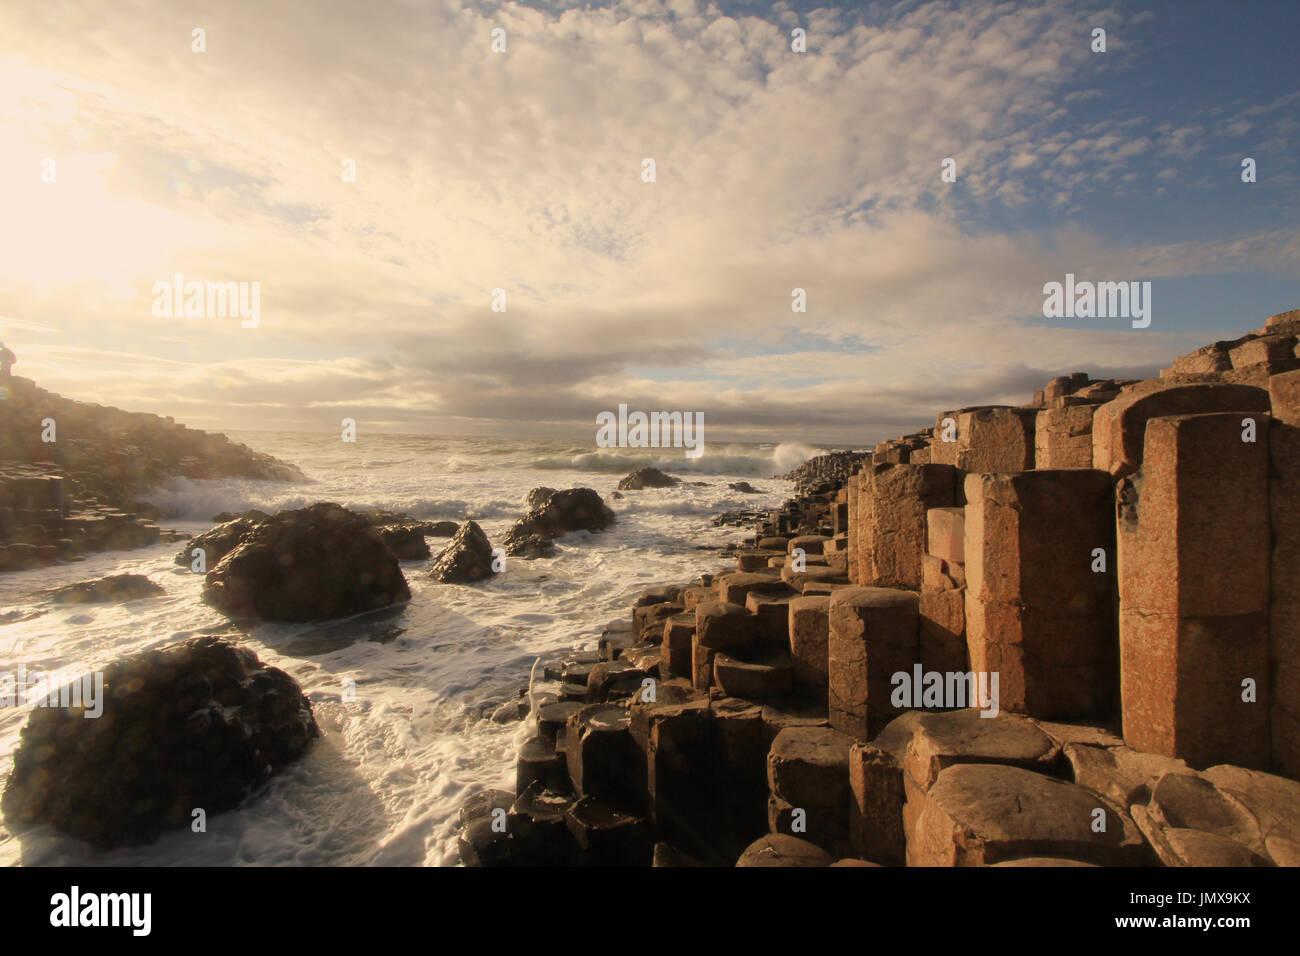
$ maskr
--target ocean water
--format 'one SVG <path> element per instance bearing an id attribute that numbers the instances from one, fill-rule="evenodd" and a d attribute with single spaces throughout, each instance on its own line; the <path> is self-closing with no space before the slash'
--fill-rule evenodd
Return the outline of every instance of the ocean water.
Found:
<path id="1" fill-rule="evenodd" d="M 321 501 L 404 512 L 423 519 L 477 520 L 494 542 L 524 512 L 524 498 L 532 487 L 593 487 L 619 516 L 610 531 L 564 536 L 553 559 L 508 560 L 506 571 L 483 585 L 463 586 L 434 583 L 426 575 L 444 539 L 429 539 L 432 559 L 402 563 L 413 598 L 399 609 L 328 624 L 260 624 L 236 635 L 265 661 L 284 669 L 302 685 L 325 736 L 236 811 L 209 816 L 206 833 L 174 832 L 147 846 L 101 853 L 45 827 L 15 836 L 0 823 L 0 863 L 7 865 L 456 865 L 457 810 L 465 798 L 486 787 L 513 789 L 515 753 L 528 732 L 526 723 L 497 724 L 477 716 L 483 702 L 513 697 L 536 661 L 573 648 L 594 648 L 604 622 L 628 614 L 631 600 L 648 585 L 681 581 L 728 564 L 717 552 L 697 549 L 740 540 L 750 529 L 714 528 L 709 521 L 719 510 L 774 508 L 792 493 L 788 483 L 774 478 L 822 450 L 797 443 L 712 446 L 696 461 L 673 449 L 592 451 L 590 445 L 564 441 L 376 436 L 345 445 L 336 436 L 250 432 L 231 437 L 300 466 L 312 480 L 294 485 L 246 480 L 176 481 L 148 498 L 168 514 L 159 524 L 195 534 L 221 511 L 293 509 Z M 0 575 L 0 673 L 27 669 L 75 675 L 97 669 L 120 656 L 207 633 L 232 633 L 228 620 L 199 601 L 201 577 L 171 563 L 183 541 L 139 550 L 98 554 L 71 565 Z M 165 596 L 122 604 L 57 606 L 40 598 L 45 588 L 124 572 L 144 573 L 166 590 Z M 704 484 L 612 495 L 619 478 L 646 463 Z M 30 706 L 0 707 L 0 788 L 5 784 Z M 726 485 L 746 479 L 763 494 L 740 494 Z M 343 701 L 344 681 L 355 680 L 356 701 Z"/>

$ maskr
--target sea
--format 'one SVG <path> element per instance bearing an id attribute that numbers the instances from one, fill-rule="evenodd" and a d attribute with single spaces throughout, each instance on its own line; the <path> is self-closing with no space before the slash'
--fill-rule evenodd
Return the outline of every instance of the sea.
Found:
<path id="1" fill-rule="evenodd" d="M 475 792 L 490 788 L 513 790 L 516 751 L 530 733 L 528 722 L 499 723 L 483 715 L 491 704 L 515 698 L 539 660 L 551 660 L 573 649 L 593 649 L 606 622 L 630 615 L 631 600 L 649 585 L 685 582 L 730 564 L 718 550 L 752 533 L 752 527 L 716 527 L 710 519 L 724 510 L 777 508 L 793 491 L 777 477 L 824 450 L 801 443 L 709 444 L 700 458 L 686 458 L 682 449 L 601 449 L 570 440 L 370 435 L 345 444 L 338 435 L 231 431 L 231 438 L 299 466 L 310 480 L 298 484 L 249 480 L 173 481 L 146 498 L 164 512 L 160 526 L 191 534 L 210 528 L 215 514 L 256 508 L 269 512 L 331 501 L 353 508 L 382 508 L 426 520 L 477 520 L 494 543 L 524 511 L 526 492 L 535 487 L 596 489 L 617 514 L 616 524 L 601 533 L 577 532 L 559 539 L 556 556 L 531 561 L 508 559 L 503 573 L 473 586 L 436 583 L 427 574 L 446 539 L 428 538 L 432 558 L 401 563 L 413 597 L 399 609 L 322 624 L 260 624 L 240 630 L 200 600 L 201 576 L 172 562 L 185 542 L 89 555 L 83 562 L 0 575 L 0 674 L 19 669 L 72 676 L 92 672 L 123 656 L 205 634 L 228 634 L 298 680 L 324 733 L 301 760 L 283 770 L 235 811 L 208 816 L 205 832 L 175 831 L 146 846 L 100 852 L 46 827 L 15 835 L 0 823 L 0 863 L 7 865 L 322 866 L 456 866 L 458 809 Z M 118 604 L 55 606 L 40 594 L 51 587 L 126 572 L 146 575 L 165 589 L 165 595 Z M 0 707 L 0 788 L 6 783 L 31 705 Z M 673 488 L 614 493 L 620 477 L 649 464 L 684 480 Z M 761 493 L 740 493 L 727 485 L 746 480 Z"/>

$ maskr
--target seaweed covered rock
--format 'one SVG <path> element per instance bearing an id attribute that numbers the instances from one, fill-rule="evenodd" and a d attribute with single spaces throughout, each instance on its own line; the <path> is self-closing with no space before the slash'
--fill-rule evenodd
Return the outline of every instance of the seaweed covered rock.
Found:
<path id="1" fill-rule="evenodd" d="M 203 637 L 121 659 L 103 670 L 102 686 L 92 693 L 83 678 L 83 707 L 34 707 L 25 726 L 1 805 L 10 830 L 45 824 L 102 848 L 149 843 L 165 831 L 190 825 L 195 808 L 211 814 L 233 809 L 279 769 L 301 756 L 319 732 L 308 701 L 290 675 L 261 663 L 252 651 L 216 637 Z"/>

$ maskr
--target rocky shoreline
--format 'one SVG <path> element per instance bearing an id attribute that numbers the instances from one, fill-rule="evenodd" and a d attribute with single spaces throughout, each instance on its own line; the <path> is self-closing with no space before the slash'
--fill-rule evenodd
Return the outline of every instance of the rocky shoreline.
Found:
<path id="1" fill-rule="evenodd" d="M 155 523 L 159 512 L 137 499 L 172 478 L 246 477 L 282 481 L 306 480 L 297 467 L 252 450 L 221 435 L 188 428 L 172 419 L 71 400 L 37 387 L 29 378 L 5 378 L 0 406 L 0 573 L 77 560 L 85 553 L 147 546 L 176 536 L 163 533 Z"/>
<path id="2" fill-rule="evenodd" d="M 869 456 L 841 453 L 791 474 L 801 492 L 782 509 L 761 516 L 734 566 L 644 592 L 624 619 L 609 622 L 595 653 L 576 653 L 545 668 L 548 682 L 531 688 L 530 737 L 517 758 L 515 790 L 481 792 L 461 808 L 460 852 L 465 865 L 981 866 L 1300 865 L 1300 623 L 1289 586 L 1300 562 L 1300 310 L 1274 316 L 1258 331 L 1184 355 L 1153 381 L 1094 381 L 1082 372 L 1052 380 L 1024 406 L 984 406 L 940 412 L 934 426 L 879 444 Z"/>

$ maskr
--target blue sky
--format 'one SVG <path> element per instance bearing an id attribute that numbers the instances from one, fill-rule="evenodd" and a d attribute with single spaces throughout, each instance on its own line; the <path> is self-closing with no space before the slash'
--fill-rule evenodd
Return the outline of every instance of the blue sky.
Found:
<path id="1" fill-rule="evenodd" d="M 930 423 L 938 410 L 982 402 L 1021 402 L 1055 374 L 1147 375 L 1206 342 L 1259 327 L 1269 314 L 1300 306 L 1300 73 L 1294 68 L 1300 4 L 997 2 L 830 4 L 621 0 L 615 3 L 373 3 L 321 0 L 306 18 L 267 1 L 194 5 L 128 0 L 112 16 L 21 0 L 0 8 L 0 335 L 20 356 L 18 371 L 70 396 L 171 415 L 201 427 L 331 430 L 346 416 L 373 430 L 528 434 L 592 432 L 596 413 L 618 407 L 703 412 L 715 437 L 865 444 Z M 1042 284 L 1070 272 L 1087 279 L 1153 282 L 1154 322 L 1042 319 Z M 165 319 L 150 314 L 152 284 L 180 272 L 195 280 L 260 282 L 263 321 L 253 330 L 228 317 Z M 1255 158 L 1259 181 L 1241 183 L 1240 160 Z M 1106 53 L 1089 50 L 1094 27 L 1107 30 Z M 940 181 L 943 158 L 957 160 L 957 182 Z M 807 31 L 807 53 L 790 50 L 792 29 Z M 805 289 L 808 311 L 791 312 L 792 289 Z M 490 49 L 494 28 L 506 30 L 506 53 Z M 507 291 L 507 312 L 490 309 L 496 288 Z M 344 159 L 356 160 L 356 182 L 339 176 Z M 656 160 L 655 182 L 641 179 L 644 158 Z M 206 51 L 192 50 L 193 29 L 206 30 Z M 45 161 L 58 164 L 54 183 L 40 180 Z"/>

